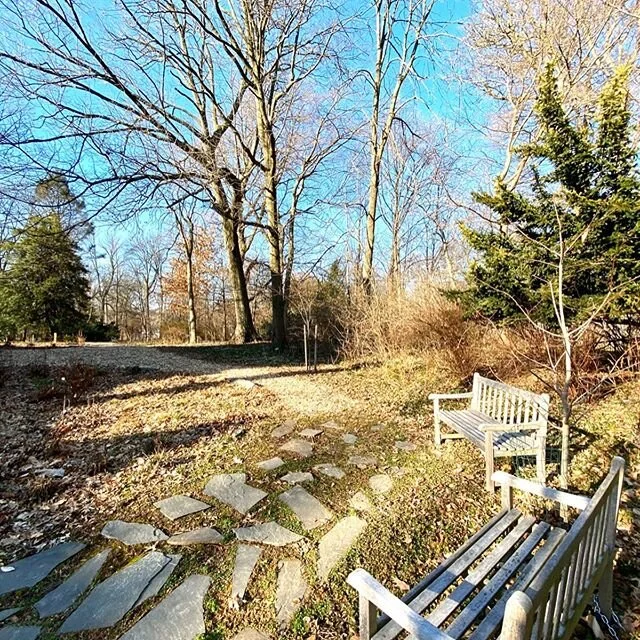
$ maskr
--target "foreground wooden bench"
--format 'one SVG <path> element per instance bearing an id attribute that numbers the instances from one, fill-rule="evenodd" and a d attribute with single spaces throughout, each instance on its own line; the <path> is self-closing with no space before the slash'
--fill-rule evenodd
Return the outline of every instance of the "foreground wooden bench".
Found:
<path id="1" fill-rule="evenodd" d="M 443 439 L 463 437 L 475 444 L 484 454 L 486 467 L 486 484 L 489 491 L 494 489 L 492 478 L 495 457 L 530 455 L 536 457 L 537 477 L 540 482 L 545 483 L 546 439 L 550 398 L 548 394 L 536 394 L 483 377 L 475 372 L 472 393 L 432 394 L 428 398 L 434 402 L 434 421 L 435 443 L 439 448 Z M 470 398 L 470 408 L 461 410 L 443 410 L 440 402 Z M 456 430 L 455 434 L 441 432 L 441 422 Z"/>
<path id="2" fill-rule="evenodd" d="M 597 588 L 603 613 L 610 617 L 612 604 L 612 578 L 618 506 L 625 462 L 620 458 L 614 458 L 610 472 L 591 499 L 563 492 L 501 472 L 494 473 L 494 481 L 502 486 L 503 510 L 400 600 L 361 568 L 348 575 L 347 582 L 359 592 L 360 640 L 391 640 L 406 631 L 419 640 L 446 640 L 464 637 L 474 640 L 485 640 L 499 633 L 501 640 L 558 640 L 569 638 Z M 581 510 L 569 532 L 524 515 L 512 506 L 512 489 L 517 489 Z M 378 609 L 385 615 L 378 619 Z"/>

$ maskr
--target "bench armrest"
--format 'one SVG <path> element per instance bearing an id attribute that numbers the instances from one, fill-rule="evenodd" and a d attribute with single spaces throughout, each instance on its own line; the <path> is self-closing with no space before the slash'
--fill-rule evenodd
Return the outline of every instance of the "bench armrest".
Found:
<path id="1" fill-rule="evenodd" d="M 516 477 L 501 471 L 493 473 L 492 478 L 495 483 L 509 489 L 517 489 L 526 493 L 536 495 L 555 502 L 575 508 L 579 510 L 584 510 L 591 500 L 587 496 L 572 494 L 555 489 L 539 483 Z"/>
<path id="2" fill-rule="evenodd" d="M 456 399 L 465 399 L 474 397 L 472 392 L 460 392 L 462 393 L 439 394 L 433 393 L 428 395 L 428 399 L 433 401 L 433 400 Z"/>
<path id="3" fill-rule="evenodd" d="M 367 572 L 362 569 L 356 569 L 347 578 L 347 583 L 357 590 L 360 596 L 386 614 L 401 627 L 418 640 L 453 640 L 451 636 L 442 631 L 422 617 L 389 591 Z"/>
<path id="4" fill-rule="evenodd" d="M 486 432 L 500 432 L 505 433 L 531 431 L 546 430 L 546 424 L 542 422 L 526 422 L 518 424 L 502 423 L 501 424 L 489 423 L 479 425 L 479 430 Z"/>

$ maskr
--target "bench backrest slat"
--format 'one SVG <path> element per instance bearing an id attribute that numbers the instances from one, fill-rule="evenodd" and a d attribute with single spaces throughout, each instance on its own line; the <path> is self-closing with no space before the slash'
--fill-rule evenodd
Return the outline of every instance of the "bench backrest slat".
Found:
<path id="1" fill-rule="evenodd" d="M 545 566 L 523 593 L 531 602 L 524 638 L 539 640 L 560 640 L 570 637 L 603 572 L 609 564 L 615 551 L 615 533 L 624 467 L 624 462 L 616 457 L 609 473 Z M 521 594 L 515 601 L 511 612 L 508 602 L 505 614 L 506 628 L 513 628 L 508 621 L 509 615 L 521 620 L 522 613 L 522 592 L 515 592 Z"/>
<path id="2" fill-rule="evenodd" d="M 476 372 L 473 384 L 471 408 L 481 412 L 502 423 L 516 424 L 532 422 L 541 422 L 546 425 L 548 420 L 549 400 L 549 394 L 536 394 L 493 380 L 482 377 Z"/>

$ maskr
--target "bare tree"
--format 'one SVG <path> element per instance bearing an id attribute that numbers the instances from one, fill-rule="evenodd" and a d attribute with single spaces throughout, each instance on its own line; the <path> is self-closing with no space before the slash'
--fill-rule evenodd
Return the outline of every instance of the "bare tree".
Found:
<path id="1" fill-rule="evenodd" d="M 417 63 L 425 54 L 428 35 L 427 28 L 435 0 L 374 0 L 373 7 L 375 26 L 375 58 L 372 72 L 366 69 L 364 73 L 371 90 L 371 105 L 369 139 L 370 165 L 364 253 L 362 268 L 362 280 L 365 290 L 371 290 L 373 278 L 376 231 L 382 162 L 392 128 L 407 100 L 403 99 L 403 89 L 411 75 L 416 73 Z"/>

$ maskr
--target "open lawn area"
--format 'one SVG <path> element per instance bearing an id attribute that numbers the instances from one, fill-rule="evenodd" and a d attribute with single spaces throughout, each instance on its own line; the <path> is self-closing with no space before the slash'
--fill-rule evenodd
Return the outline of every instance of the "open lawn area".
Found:
<path id="1" fill-rule="evenodd" d="M 453 441 L 435 450 L 428 393 L 464 388 L 470 381 L 455 380 L 421 358 L 366 365 L 322 365 L 316 374 L 274 357 L 265 345 L 248 347 L 92 347 L 0 350 L 0 564 L 7 564 L 58 541 L 79 540 L 88 545 L 71 560 L 63 563 L 37 586 L 0 597 L 0 610 L 32 604 L 100 549 L 112 549 L 96 580 L 104 579 L 153 546 L 166 553 L 182 553 L 182 558 L 159 594 L 142 603 L 109 629 L 65 635 L 69 638 L 118 638 L 190 574 L 205 574 L 212 579 L 205 600 L 206 638 L 231 638 L 248 626 L 281 638 L 353 638 L 357 628 L 357 599 L 344 577 L 357 566 L 365 567 L 398 596 L 433 568 L 499 509 L 499 499 L 484 491 L 484 469 L 481 454 L 465 441 Z M 628 463 L 618 537 L 622 547 L 616 571 L 616 610 L 624 612 L 627 628 L 639 633 L 640 581 L 640 506 L 639 471 L 640 382 L 630 382 L 589 408 L 573 440 L 572 481 L 575 489 L 590 494 L 606 472 L 613 454 L 625 457 Z M 238 544 L 233 530 L 273 520 L 302 538 L 285 546 L 263 546 L 241 602 L 230 603 L 232 577 Z M 214 527 L 223 537 L 218 544 L 171 547 L 163 540 L 153 545 L 126 546 L 99 534 L 110 519 L 151 524 L 169 536 L 201 527 Z M 267 493 L 246 515 L 204 492 L 205 485 L 217 474 L 246 473 L 246 483 Z M 301 560 L 302 579 L 308 586 L 301 603 L 278 631 L 276 610 L 279 574 L 282 560 Z M 318 570 L 320 539 L 346 516 L 363 527 L 344 558 L 332 565 L 327 579 Z M 303 487 L 329 511 L 325 522 L 309 528 L 278 496 L 296 486 Z M 212 507 L 172 521 L 163 515 L 154 503 L 179 494 L 207 502 Z M 41 638 L 53 638 L 65 615 L 46 617 Z M 307 457 L 280 448 L 293 439 L 313 444 Z M 37 615 L 28 606 L 15 616 L 20 623 L 36 623 Z M 299 485 L 289 484 L 282 476 L 297 472 L 311 472 Z M 260 468 L 259 463 L 279 456 L 284 464 L 271 471 Z M 345 474 L 326 475 L 317 465 L 333 465 Z M 533 465 L 518 472 L 534 473 Z"/>

